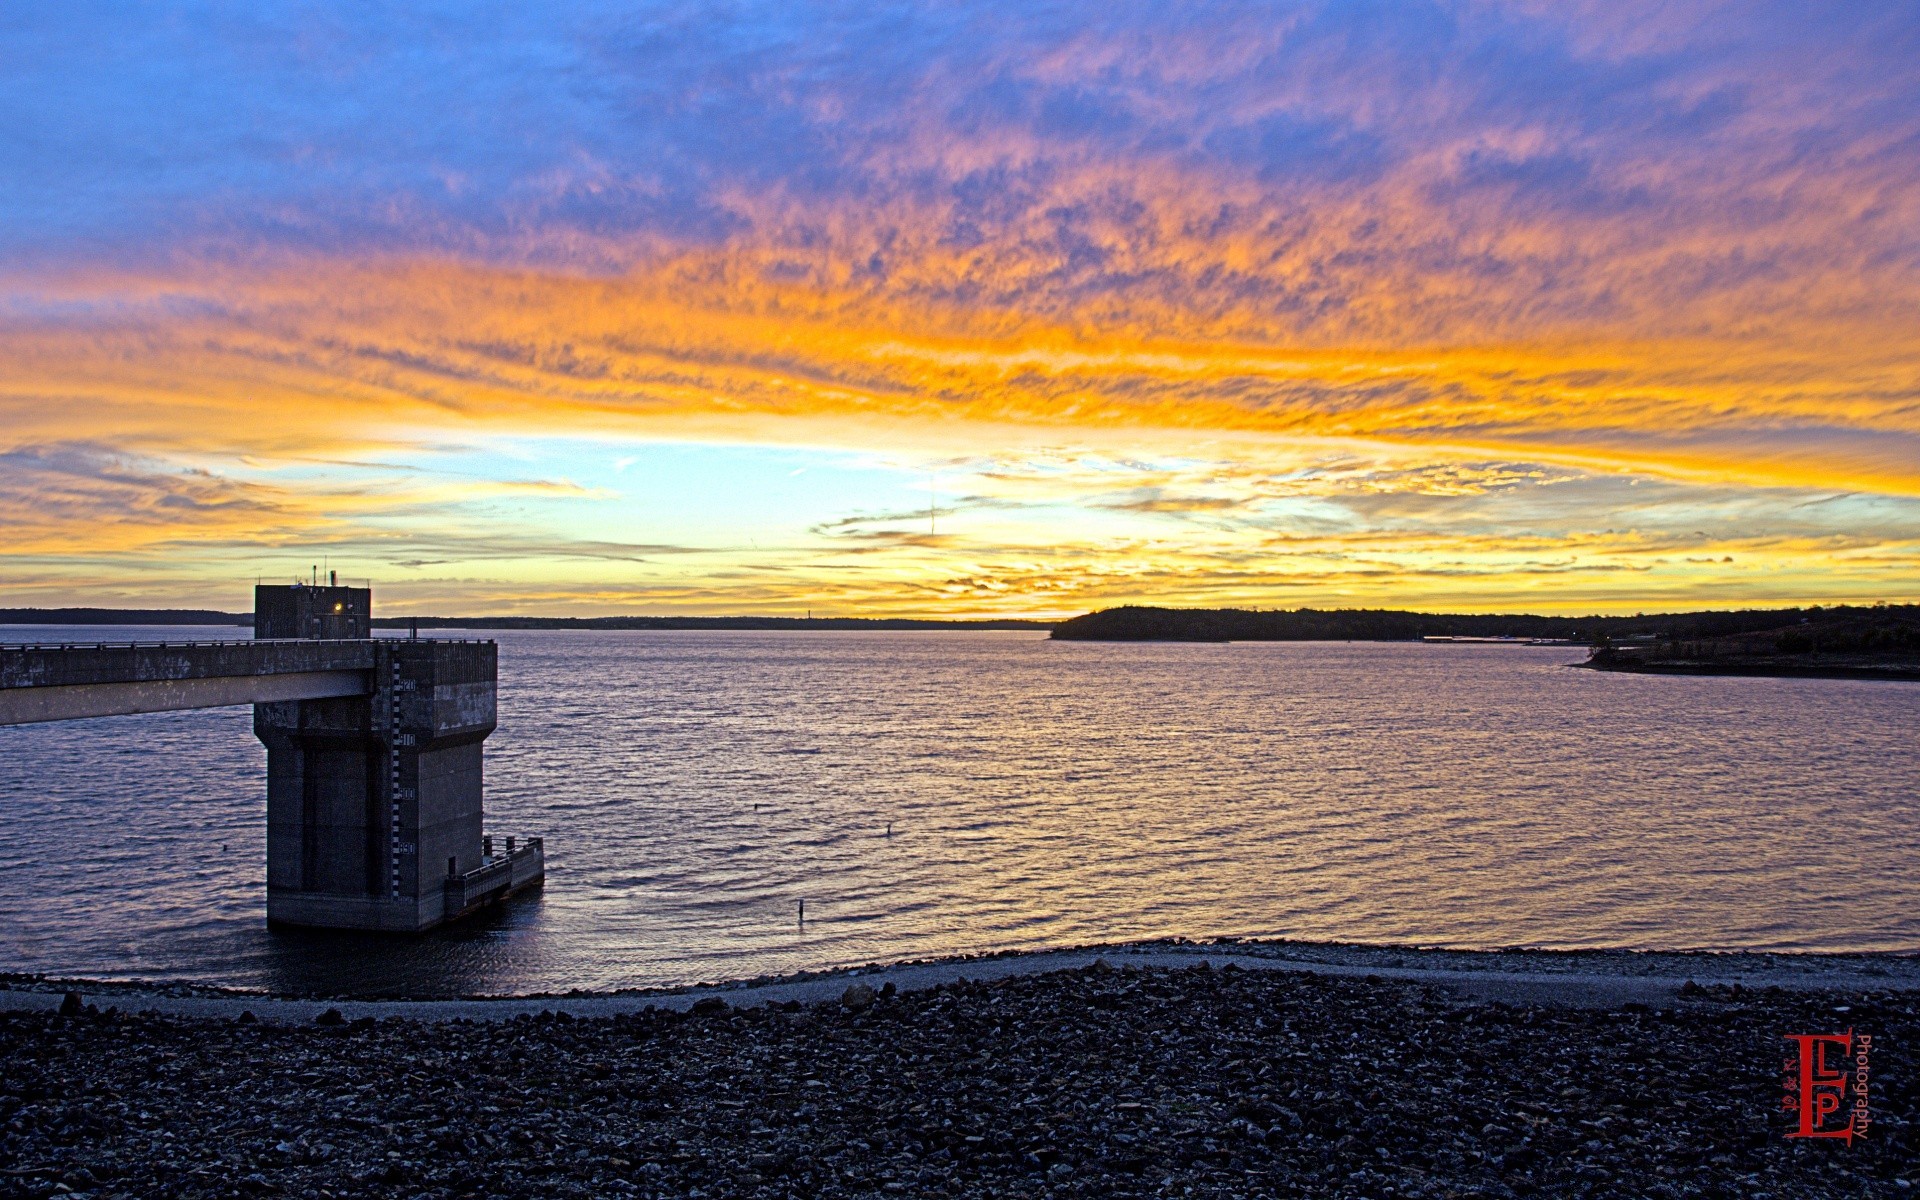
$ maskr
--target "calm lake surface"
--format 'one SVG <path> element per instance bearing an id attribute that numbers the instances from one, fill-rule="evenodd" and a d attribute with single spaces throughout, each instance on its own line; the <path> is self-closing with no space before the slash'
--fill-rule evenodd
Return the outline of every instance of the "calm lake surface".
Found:
<path id="1" fill-rule="evenodd" d="M 732 632 L 502 632 L 500 728 L 488 742 L 488 821 L 494 832 L 547 836 L 547 887 L 469 928 L 411 939 L 270 932 L 264 927 L 264 758 L 245 707 L 0 729 L 0 970 L 356 993 L 468 994 L 660 985 L 961 953 L 1173 936 L 1242 935 L 1448 945 L 1920 951 L 1920 684 L 1848 681 L 1642 677 L 1569 670 L 1578 648 L 1354 643 L 1061 644 L 1027 633 L 736 633 Z M 0 640 L 234 637 L 236 630 L 11 628 Z"/>

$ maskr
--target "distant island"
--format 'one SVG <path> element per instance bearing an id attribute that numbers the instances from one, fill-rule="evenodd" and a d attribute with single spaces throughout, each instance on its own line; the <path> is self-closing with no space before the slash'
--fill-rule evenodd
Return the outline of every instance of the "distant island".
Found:
<path id="1" fill-rule="evenodd" d="M 1309 641 L 1400 641 L 1441 638 L 1543 639 L 1593 645 L 1630 639 L 1713 639 L 1782 629 L 1815 621 L 1828 623 L 1850 613 L 1863 619 L 1915 621 L 1920 618 L 1920 606 L 1887 606 L 1715 611 L 1617 616 L 1552 616 L 1529 614 L 1444 614 L 1382 609 L 1292 610 L 1190 609 L 1127 606 L 1094 612 L 1056 624 L 1051 637 L 1061 640 Z"/>
<path id="2" fill-rule="evenodd" d="M 1438 614 L 1393 610 L 1261 610 L 1122 607 L 1079 616 L 1053 627 L 1053 639 L 1095 641 L 1393 641 L 1456 639 L 1563 642 L 1594 648 L 1584 666 L 1601 670 L 1677 674 L 1737 674 L 1920 679 L 1920 605 L 1879 605 L 1570 617 L 1523 614 Z"/>

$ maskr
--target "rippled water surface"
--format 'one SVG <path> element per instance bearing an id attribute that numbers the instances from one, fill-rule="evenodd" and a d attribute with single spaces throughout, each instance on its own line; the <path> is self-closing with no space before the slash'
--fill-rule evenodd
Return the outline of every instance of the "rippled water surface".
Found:
<path id="1" fill-rule="evenodd" d="M 1316 643 L 1223 645 L 1054 643 L 1026 633 L 502 633 L 500 727 L 487 744 L 489 827 L 547 837 L 547 887 L 470 928 L 395 941 L 264 929 L 264 760 L 247 707 L 0 729 L 0 970 L 202 981 L 279 989 L 436 994 L 646 986 L 956 953 L 1175 935 L 1248 935 L 1453 945 L 1920 950 L 1920 685 L 1848 681 L 1635 677 L 1566 669 L 1581 653 L 1565 647 Z M 62 631 L 9 629 L 0 640 L 57 639 Z M 86 630 L 87 640 L 157 632 Z"/>

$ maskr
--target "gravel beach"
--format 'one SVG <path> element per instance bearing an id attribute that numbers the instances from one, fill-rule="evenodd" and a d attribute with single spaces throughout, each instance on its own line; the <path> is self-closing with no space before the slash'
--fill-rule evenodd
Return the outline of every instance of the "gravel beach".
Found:
<path id="1" fill-rule="evenodd" d="M 1125 962 L 896 991 L 854 980 L 833 1001 L 736 1007 L 709 995 L 684 1012 L 658 1008 L 587 1020 L 561 1011 L 494 1022 L 323 1017 L 298 1024 L 98 1010 L 133 997 L 0 1014 L 0 1195 L 399 1197 L 1320 1196 L 1920 1197 L 1914 1046 L 1920 1034 L 1920 991 L 1689 986 L 1663 1006 L 1503 1002 L 1416 980 L 1211 967 L 1135 966 Z M 1851 1029 L 1873 1034 L 1873 1124 L 1854 1144 L 1789 1140 L 1781 1103 L 1787 1034 Z"/>

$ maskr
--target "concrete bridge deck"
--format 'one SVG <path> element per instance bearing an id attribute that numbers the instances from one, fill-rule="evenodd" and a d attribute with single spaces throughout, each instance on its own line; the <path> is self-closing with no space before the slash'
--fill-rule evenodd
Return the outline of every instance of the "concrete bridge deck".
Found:
<path id="1" fill-rule="evenodd" d="M 0 645 L 0 725 L 230 705 L 368 695 L 374 688 L 375 648 L 369 640 L 267 640 Z"/>

